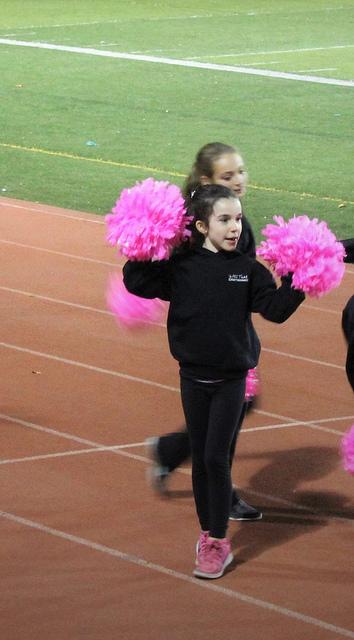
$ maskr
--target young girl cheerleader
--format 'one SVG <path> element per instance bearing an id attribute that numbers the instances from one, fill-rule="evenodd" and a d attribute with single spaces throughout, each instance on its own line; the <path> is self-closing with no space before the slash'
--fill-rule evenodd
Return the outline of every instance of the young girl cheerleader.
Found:
<path id="1" fill-rule="evenodd" d="M 201 530 L 198 542 L 195 575 L 206 578 L 219 578 L 233 559 L 230 542 L 226 537 L 232 489 L 229 459 L 231 444 L 237 428 L 244 402 L 246 370 L 257 366 L 260 352 L 260 343 L 250 319 L 251 312 L 257 312 L 270 321 L 282 323 L 291 315 L 305 298 L 303 293 L 293 288 L 291 275 L 282 278 L 282 285 L 278 288 L 270 272 L 262 264 L 236 250 L 242 232 L 242 211 L 240 201 L 230 189 L 219 185 L 208 185 L 197 188 L 191 199 L 187 213 L 191 218 L 192 238 L 181 251 L 174 253 L 168 261 L 128 261 L 123 270 L 125 287 L 133 294 L 147 298 L 158 298 L 170 301 L 167 325 L 170 352 L 179 363 L 182 403 L 191 444 L 193 492 Z"/>
<path id="2" fill-rule="evenodd" d="M 187 206 L 190 202 L 192 193 L 201 185 L 212 184 L 219 184 L 230 188 L 238 198 L 245 196 L 248 176 L 242 156 L 234 147 L 218 142 L 214 142 L 205 145 L 198 151 L 194 163 L 183 188 L 183 193 Z M 155 490 L 162 494 L 167 493 L 167 482 L 170 474 L 190 457 L 190 444 L 187 429 L 168 433 L 162 436 L 149 438 L 147 444 L 152 461 L 152 465 L 149 474 L 152 485 Z M 261 512 L 241 498 L 234 486 L 233 489 L 229 518 L 233 520 L 255 521 L 262 518 Z M 237 248 L 239 252 L 254 257 L 256 248 L 254 236 L 250 224 L 243 214 L 242 225 L 242 230 Z M 243 406 L 239 421 L 238 433 L 242 425 L 244 417 L 253 402 L 247 401 Z M 234 459 L 236 444 L 236 434 L 230 452 L 230 467 Z"/>

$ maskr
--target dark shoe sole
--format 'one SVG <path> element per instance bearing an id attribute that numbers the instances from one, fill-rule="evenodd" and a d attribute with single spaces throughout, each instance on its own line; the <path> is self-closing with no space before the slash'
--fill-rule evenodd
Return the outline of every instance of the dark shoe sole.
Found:
<path id="1" fill-rule="evenodd" d="M 245 516 L 247 515 L 241 516 L 233 516 L 231 513 L 229 516 L 229 520 L 236 521 L 257 521 L 262 519 L 263 515 L 264 514 L 260 513 L 254 516 Z"/>

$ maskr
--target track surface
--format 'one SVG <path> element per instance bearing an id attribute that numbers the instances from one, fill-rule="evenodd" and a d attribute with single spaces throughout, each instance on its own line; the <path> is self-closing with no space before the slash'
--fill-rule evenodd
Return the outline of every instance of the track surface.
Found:
<path id="1" fill-rule="evenodd" d="M 339 452 L 340 437 L 354 421 L 353 394 L 344 374 L 345 346 L 340 324 L 341 311 L 354 288 L 354 269 L 348 265 L 342 287 L 321 300 L 308 300 L 285 325 L 279 326 L 254 318 L 263 346 L 260 368 L 262 379 L 262 403 L 246 420 L 240 437 L 233 475 L 244 496 L 264 511 L 262 522 L 229 524 L 236 561 L 220 581 L 203 581 L 192 578 L 195 542 L 198 532 L 188 467 L 171 477 L 171 499 L 159 500 L 146 486 L 147 459 L 144 438 L 178 428 L 183 421 L 178 390 L 177 366 L 168 353 L 165 327 L 157 326 L 133 334 L 120 330 L 106 310 L 104 296 L 108 274 L 119 269 L 119 260 L 105 244 L 103 219 L 93 215 L 0 198 L 1 291 L 1 480 L 2 570 L 0 576 L 2 599 L 2 639 L 109 640 L 113 638 L 187 640 L 283 638 L 318 640 L 354 636 L 353 591 L 353 478 L 342 470 Z"/>

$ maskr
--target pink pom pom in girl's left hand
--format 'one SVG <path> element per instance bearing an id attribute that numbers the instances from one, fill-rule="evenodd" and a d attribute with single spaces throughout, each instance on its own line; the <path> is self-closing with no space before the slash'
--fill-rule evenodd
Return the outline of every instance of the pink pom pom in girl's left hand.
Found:
<path id="1" fill-rule="evenodd" d="M 113 313 L 118 323 L 122 327 L 132 329 L 142 327 L 148 324 L 158 323 L 163 320 L 166 310 L 167 305 L 161 299 L 147 299 L 136 296 L 128 291 L 124 285 L 122 277 L 117 275 L 110 275 L 106 295 L 107 308 Z"/>
<path id="2" fill-rule="evenodd" d="M 351 428 L 343 437 L 341 441 L 341 452 L 342 456 L 343 466 L 346 471 L 352 475 L 354 475 L 354 423 Z"/>
<path id="3" fill-rule="evenodd" d="M 338 241 L 325 222 L 319 222 L 316 218 L 311 220 L 305 215 L 291 218 L 287 223 L 281 216 L 274 216 L 275 224 L 269 224 L 261 231 L 267 238 L 257 249 L 257 254 L 265 259 L 278 276 L 293 274 L 292 283 L 293 287 L 302 291 L 312 297 L 318 298 L 339 285 L 343 277 L 345 270 L 344 260 L 345 251 L 342 243 Z"/>
<path id="4" fill-rule="evenodd" d="M 186 213 L 183 197 L 181 191 L 176 185 L 149 178 L 129 189 L 124 189 L 121 194 L 110 214 L 106 216 L 107 232 L 107 240 L 113 246 L 117 246 L 121 254 L 132 260 L 161 260 L 168 259 L 174 247 L 179 245 L 190 236 L 190 232 L 186 227 L 190 220 Z"/>
<path id="5" fill-rule="evenodd" d="M 258 373 L 256 368 L 248 370 L 246 380 L 245 401 L 248 402 L 253 398 L 259 394 L 259 386 L 260 386 Z"/>

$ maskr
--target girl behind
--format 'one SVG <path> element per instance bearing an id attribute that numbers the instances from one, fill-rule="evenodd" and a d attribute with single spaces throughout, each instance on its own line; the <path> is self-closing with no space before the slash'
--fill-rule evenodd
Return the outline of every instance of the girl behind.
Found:
<path id="1" fill-rule="evenodd" d="M 192 195 L 200 185 L 217 184 L 230 188 L 237 197 L 242 198 L 246 192 L 248 176 L 242 156 L 235 147 L 219 142 L 212 142 L 203 146 L 197 153 L 192 167 L 183 187 L 183 193 L 187 206 L 190 204 Z M 183 430 L 176 432 L 171 432 L 159 437 L 148 438 L 146 442 L 152 461 L 152 465 L 149 471 L 149 478 L 154 489 L 161 494 L 167 494 L 167 482 L 170 474 L 190 457 L 190 444 L 187 430 Z M 261 512 L 241 498 L 234 486 L 229 516 L 231 520 L 255 521 L 262 518 Z M 243 214 L 242 231 L 238 243 L 238 250 L 255 258 L 255 240 L 250 224 Z M 245 403 L 240 418 L 239 431 L 246 413 L 252 402 Z M 230 451 L 230 467 L 235 456 L 236 436 Z"/>

